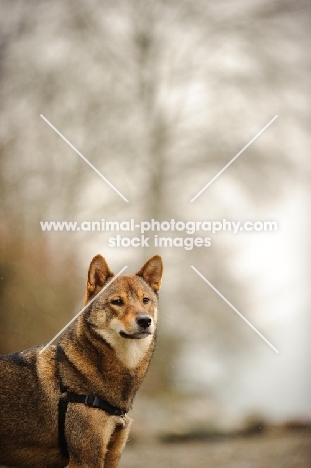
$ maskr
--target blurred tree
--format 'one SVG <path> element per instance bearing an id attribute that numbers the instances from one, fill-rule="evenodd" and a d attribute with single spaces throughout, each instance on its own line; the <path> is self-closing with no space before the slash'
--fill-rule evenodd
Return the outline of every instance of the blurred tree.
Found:
<path id="1" fill-rule="evenodd" d="M 2 331 L 2 351 L 30 345 L 48 338 L 58 319 L 61 309 L 73 314 L 73 297 L 77 297 L 75 283 L 83 285 L 76 265 L 87 243 L 103 243 L 103 233 L 43 234 L 39 228 L 39 220 L 78 220 L 103 218 L 212 219 L 239 211 L 233 205 L 251 200 L 258 206 L 271 201 L 293 176 L 301 176 L 291 153 L 294 146 L 289 130 L 294 126 L 304 142 L 306 109 L 304 102 L 307 83 L 306 70 L 308 61 L 306 41 L 308 2 L 226 1 L 216 2 L 182 0 L 154 1 L 132 0 L 125 2 L 111 0 L 31 2 L 13 2 L 1 0 L 1 89 L 2 111 L 0 167 L 1 197 L 0 220 L 4 237 L 2 269 L 7 292 L 14 286 L 16 294 L 5 292 L 1 299 Z M 248 301 L 233 291 L 243 289 L 230 270 L 230 254 L 225 244 L 219 244 L 223 250 L 163 251 L 168 267 L 167 286 L 162 295 L 162 326 L 158 356 L 154 369 L 155 382 L 165 390 L 172 384 L 181 343 L 197 341 L 204 344 L 207 352 L 221 353 L 225 369 L 229 371 L 232 359 L 245 354 L 241 342 L 249 349 L 253 346 L 247 332 L 233 317 L 222 319 L 219 312 L 224 307 L 219 298 L 207 293 L 206 287 L 190 277 L 188 264 L 208 262 L 209 279 L 221 285 L 239 309 Z M 269 132 L 224 174 L 222 183 L 201 196 L 195 206 L 187 202 L 277 113 L 287 116 L 282 125 L 274 125 L 272 137 Z M 131 201 L 130 208 L 38 117 L 42 113 Z M 14 332 L 17 322 L 22 331 L 27 328 L 27 339 Z M 50 265 L 53 272 L 47 281 L 42 273 Z M 22 318 L 18 313 L 21 302 L 28 305 Z M 28 295 L 40 281 L 33 301 Z M 30 330 L 33 319 L 42 330 Z M 55 313 L 55 324 L 50 323 L 50 315 Z M 139 253 L 145 260 L 146 251 Z M 51 294 L 51 284 L 57 293 Z M 31 256 L 27 248 L 32 244 Z"/>

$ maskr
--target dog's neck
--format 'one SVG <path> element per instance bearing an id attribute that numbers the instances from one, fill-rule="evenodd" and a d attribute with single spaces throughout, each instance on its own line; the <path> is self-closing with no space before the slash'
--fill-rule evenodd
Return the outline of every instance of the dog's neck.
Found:
<path id="1" fill-rule="evenodd" d="M 155 345 L 155 337 L 151 336 L 138 340 L 133 340 L 120 337 L 104 332 L 99 335 L 97 332 L 90 330 L 86 333 L 80 333 L 79 320 L 76 325 L 71 328 L 61 341 L 60 345 L 63 351 L 63 356 L 60 362 L 60 376 L 66 375 L 66 380 L 62 382 L 67 389 L 78 393 L 92 393 L 108 401 L 114 405 L 129 410 L 132 404 L 133 399 L 147 371 Z M 62 367 L 66 367 L 66 372 L 62 372 Z"/>
<path id="2" fill-rule="evenodd" d="M 111 346 L 114 351 L 117 358 L 127 369 L 131 370 L 136 368 L 145 357 L 150 347 L 153 340 L 153 336 L 151 335 L 142 339 L 127 339 L 107 330 L 102 330 L 99 334 L 102 339 Z"/>

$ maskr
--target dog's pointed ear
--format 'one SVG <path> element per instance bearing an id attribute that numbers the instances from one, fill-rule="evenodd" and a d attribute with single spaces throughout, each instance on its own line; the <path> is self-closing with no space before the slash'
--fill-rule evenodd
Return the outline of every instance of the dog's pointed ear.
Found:
<path id="1" fill-rule="evenodd" d="M 136 275 L 142 277 L 151 288 L 156 292 L 160 289 L 161 285 L 161 281 L 163 272 L 163 265 L 162 260 L 160 256 L 156 255 L 149 259 L 141 269 Z"/>
<path id="2" fill-rule="evenodd" d="M 96 255 L 92 260 L 89 267 L 88 274 L 86 293 L 84 301 L 85 305 L 90 298 L 102 288 L 106 282 L 114 276 L 114 275 L 109 268 L 104 258 L 100 255 Z"/>

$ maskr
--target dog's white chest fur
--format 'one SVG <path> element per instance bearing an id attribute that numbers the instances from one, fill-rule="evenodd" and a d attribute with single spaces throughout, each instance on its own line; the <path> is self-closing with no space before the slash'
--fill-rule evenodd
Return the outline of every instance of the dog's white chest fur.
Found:
<path id="1" fill-rule="evenodd" d="M 103 338 L 111 345 L 115 352 L 117 357 L 127 368 L 132 369 L 136 367 L 144 357 L 148 351 L 153 340 L 153 336 L 151 335 L 141 339 L 127 339 L 117 335 L 114 333 L 107 330 L 101 330 L 100 333 Z"/>
<path id="2" fill-rule="evenodd" d="M 117 355 L 117 356 L 126 367 L 131 368 L 135 368 L 140 362 L 144 357 L 146 353 L 147 353 L 152 341 L 153 336 L 149 336 L 142 339 L 137 340 L 125 339 L 120 337 L 120 340 L 123 340 L 122 345 L 120 342 L 115 350 Z"/>

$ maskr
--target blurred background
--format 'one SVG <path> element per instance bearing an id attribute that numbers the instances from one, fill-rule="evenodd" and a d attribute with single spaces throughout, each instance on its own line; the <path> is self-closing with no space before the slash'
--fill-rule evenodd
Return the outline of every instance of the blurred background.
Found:
<path id="1" fill-rule="evenodd" d="M 100 252 L 115 273 L 127 264 L 133 274 L 154 253 L 162 254 L 165 270 L 160 299 L 159 345 L 146 379 L 134 403 L 132 440 L 123 456 L 121 466 L 136 467 L 152 466 L 305 467 L 310 467 L 311 376 L 310 315 L 310 147 L 310 2 L 306 0 L 222 0 L 215 2 L 204 0 L 116 0 L 43 0 L 0 0 L 0 82 L 1 86 L 0 167 L 0 354 L 8 353 L 49 341 L 81 308 L 89 261 Z M 112 232 L 42 232 L 39 221 L 67 221 L 130 220 L 146 220 L 277 221 L 277 232 L 197 233 L 192 236 L 211 237 L 211 247 L 112 248 L 107 245 Z M 126 203 L 39 117 L 42 113 L 130 202 Z M 280 117 L 193 203 L 188 202 L 276 115 Z M 277 355 L 190 267 L 195 266 L 279 351 Z"/>

